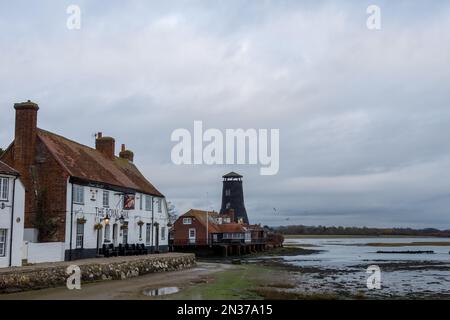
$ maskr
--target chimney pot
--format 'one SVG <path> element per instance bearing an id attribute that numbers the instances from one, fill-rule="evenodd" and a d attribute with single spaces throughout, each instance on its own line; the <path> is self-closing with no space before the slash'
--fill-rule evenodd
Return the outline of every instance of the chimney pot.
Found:
<path id="1" fill-rule="evenodd" d="M 125 145 L 126 144 L 122 144 L 121 147 L 121 152 L 124 152 L 126 150 Z"/>

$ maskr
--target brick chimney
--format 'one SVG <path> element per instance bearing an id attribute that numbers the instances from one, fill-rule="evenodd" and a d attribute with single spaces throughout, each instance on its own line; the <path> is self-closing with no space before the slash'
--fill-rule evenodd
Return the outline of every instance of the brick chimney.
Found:
<path id="1" fill-rule="evenodd" d="M 29 99 L 27 102 L 15 103 L 14 107 L 16 111 L 15 130 L 14 153 L 14 164 L 19 167 L 28 168 L 34 161 L 37 130 L 37 113 L 39 109 L 38 104 L 31 102 Z"/>
<path id="2" fill-rule="evenodd" d="M 132 151 L 128 150 L 126 150 L 125 144 L 122 144 L 121 146 L 121 150 L 119 154 L 119 157 L 125 159 L 126 159 L 131 162 L 133 162 L 134 158 L 134 153 Z"/>
<path id="3" fill-rule="evenodd" d="M 102 133 L 100 131 L 97 135 L 96 142 L 96 150 L 100 151 L 103 154 L 107 157 L 111 159 L 114 159 L 115 153 L 115 142 L 114 138 L 110 137 L 103 137 Z"/>

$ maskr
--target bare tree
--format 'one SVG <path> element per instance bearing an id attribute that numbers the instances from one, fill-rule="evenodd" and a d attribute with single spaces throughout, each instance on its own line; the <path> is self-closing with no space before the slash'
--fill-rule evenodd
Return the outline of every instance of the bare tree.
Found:
<path id="1" fill-rule="evenodd" d="M 169 217 L 169 222 L 172 224 L 177 220 L 178 216 L 177 212 L 175 208 L 175 205 L 169 201 L 167 201 L 167 209 Z"/>

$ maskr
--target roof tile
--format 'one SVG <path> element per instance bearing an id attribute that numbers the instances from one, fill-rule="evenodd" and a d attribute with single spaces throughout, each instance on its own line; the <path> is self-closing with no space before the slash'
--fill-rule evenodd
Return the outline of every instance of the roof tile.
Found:
<path id="1" fill-rule="evenodd" d="M 115 157 L 112 161 L 97 150 L 73 141 L 53 133 L 40 129 L 38 129 L 38 136 L 46 146 L 63 168 L 67 171 L 70 176 L 89 181 L 108 184 L 115 186 L 132 189 L 141 192 L 157 196 L 163 196 L 141 173 L 134 164 L 126 159 Z"/>

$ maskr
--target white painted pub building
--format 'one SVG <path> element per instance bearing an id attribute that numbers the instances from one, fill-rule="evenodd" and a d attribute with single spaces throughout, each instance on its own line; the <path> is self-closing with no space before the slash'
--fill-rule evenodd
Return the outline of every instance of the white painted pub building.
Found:
<path id="1" fill-rule="evenodd" d="M 32 263 L 80 259 L 98 256 L 104 245 L 115 248 L 126 244 L 144 246 L 150 252 L 168 252 L 168 225 L 169 221 L 165 197 L 145 178 L 134 163 L 134 154 L 123 145 L 117 157 L 115 153 L 115 140 L 98 132 L 94 147 L 90 147 L 37 127 L 37 116 L 39 108 L 35 102 L 15 103 L 16 119 L 14 140 L 0 157 L 1 161 L 18 172 L 25 189 L 25 214 L 21 220 L 24 225 L 24 243 L 22 259 Z M 2 230 L 10 223 L 9 215 L 2 209 L 0 218 Z M 9 235 L 8 231 L 0 231 L 0 241 Z M 23 195 L 18 191 L 18 197 Z"/>

